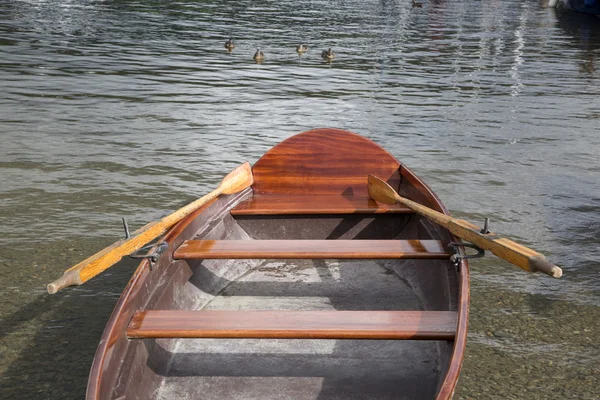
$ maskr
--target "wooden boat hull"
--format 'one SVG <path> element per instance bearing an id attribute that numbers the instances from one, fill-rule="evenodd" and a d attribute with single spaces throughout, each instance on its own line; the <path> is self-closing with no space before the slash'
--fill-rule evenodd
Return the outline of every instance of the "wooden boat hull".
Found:
<path id="1" fill-rule="evenodd" d="M 352 133 L 334 129 L 318 129 L 293 136 L 270 150 L 253 167 L 255 183 L 251 189 L 212 201 L 173 227 L 162 240 L 169 245 L 152 271 L 147 260 L 141 263 L 125 289 L 107 325 L 93 363 L 87 390 L 87 399 L 151 398 L 254 399 L 446 399 L 451 397 L 458 379 L 466 342 L 469 293 L 468 265 L 465 261 L 454 264 L 445 256 L 447 242 L 454 239 L 446 230 L 400 207 L 379 206 L 366 196 L 367 174 L 372 173 L 388 181 L 403 195 L 447 214 L 442 202 L 412 172 L 373 142 Z M 263 254 L 235 256 L 227 253 L 216 259 L 214 242 L 188 242 L 192 239 L 218 241 L 227 245 L 244 244 L 274 246 L 284 253 L 280 258 Z M 238 315 L 226 331 L 202 331 L 203 321 L 192 323 L 193 310 L 206 310 L 217 316 Z M 374 241 L 386 247 L 395 240 L 407 247 L 385 256 L 379 249 L 362 257 Z M 156 316 L 158 330 L 142 330 L 132 319 L 146 313 Z M 315 248 L 306 256 L 301 251 L 324 240 L 337 241 L 336 246 L 325 246 L 328 253 Z M 164 325 L 155 310 L 175 310 L 179 313 L 166 313 L 171 325 Z M 258 313 L 245 319 L 237 314 L 222 314 L 221 310 Z M 251 328 L 258 319 L 267 325 L 264 332 Z M 358 320 L 350 321 L 343 315 L 351 315 Z"/>

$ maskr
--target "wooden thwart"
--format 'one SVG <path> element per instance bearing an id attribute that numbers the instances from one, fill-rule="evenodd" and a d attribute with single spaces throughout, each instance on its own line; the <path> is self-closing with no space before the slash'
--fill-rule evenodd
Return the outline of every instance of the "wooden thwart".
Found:
<path id="1" fill-rule="evenodd" d="M 187 240 L 174 253 L 174 259 L 402 259 L 448 259 L 451 254 L 447 247 L 447 242 L 432 240 Z"/>
<path id="2" fill-rule="evenodd" d="M 127 338 L 275 338 L 298 339 L 402 339 L 425 340 L 453 340 L 456 334 L 457 312 L 451 311 L 193 311 L 171 310 L 147 310 L 135 312 L 127 330 Z"/>
<path id="3" fill-rule="evenodd" d="M 388 213 L 415 214 L 411 209 L 398 203 L 390 205 L 377 203 L 366 195 L 358 195 L 348 196 L 331 194 L 313 195 L 289 195 L 266 194 L 262 195 L 256 195 L 242 202 L 230 211 L 233 216 L 256 215 L 313 215 L 334 214 L 338 215 L 349 214 L 377 214 Z"/>

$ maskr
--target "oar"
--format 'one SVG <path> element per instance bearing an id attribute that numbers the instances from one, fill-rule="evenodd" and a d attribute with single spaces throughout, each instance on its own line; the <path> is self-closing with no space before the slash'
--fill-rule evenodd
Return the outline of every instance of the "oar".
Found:
<path id="1" fill-rule="evenodd" d="M 479 227 L 467 221 L 451 217 L 398 195 L 394 189 L 384 181 L 370 174 L 368 180 L 368 190 L 370 197 L 379 202 L 387 204 L 401 203 L 412 210 L 446 228 L 452 233 L 482 249 L 489 250 L 497 256 L 527 271 L 534 272 L 539 271 L 556 278 L 562 277 L 562 269 L 552 264 L 540 253 L 491 232 L 483 233 Z"/>
<path id="2" fill-rule="evenodd" d="M 222 194 L 231 194 L 239 192 L 253 184 L 253 176 L 250 166 L 247 162 L 228 173 L 215 190 L 158 221 L 147 224 L 133 233 L 131 237 L 119 241 L 65 271 L 62 277 L 47 285 L 48 293 L 53 294 L 68 286 L 82 284 L 118 262 L 121 258 L 134 252 L 161 235 L 169 228 L 191 213 L 210 201 Z"/>

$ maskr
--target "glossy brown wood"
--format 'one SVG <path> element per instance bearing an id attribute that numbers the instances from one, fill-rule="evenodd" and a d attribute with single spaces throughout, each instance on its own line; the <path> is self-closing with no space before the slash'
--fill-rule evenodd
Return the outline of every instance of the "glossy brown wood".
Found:
<path id="1" fill-rule="evenodd" d="M 335 214 L 357 214 L 390 213 L 412 214 L 414 211 L 398 203 L 390 205 L 384 204 L 379 204 L 367 196 L 362 195 L 346 196 L 336 194 L 308 195 L 295 195 L 291 194 L 283 195 L 266 195 L 256 195 L 239 204 L 231 210 L 231 214 L 235 216 L 240 215 L 312 215 Z"/>
<path id="2" fill-rule="evenodd" d="M 179 303 L 169 304 L 175 292 L 179 293 L 181 281 L 177 278 L 175 284 L 169 283 L 159 287 L 159 283 L 171 280 L 172 276 L 183 270 L 190 272 L 185 263 L 170 260 L 173 251 L 183 240 L 195 237 L 187 226 L 197 224 L 197 219 L 210 222 L 210 226 L 223 226 L 217 223 L 221 217 L 205 216 L 206 212 L 198 212 L 181 223 L 180 228 L 170 231 L 175 241 L 170 246 L 169 252 L 164 253 L 162 259 L 152 273 L 148 273 L 147 263 L 139 267 L 120 300 L 101 340 L 90 377 L 87 396 L 89 400 L 111 399 L 122 395 L 113 389 L 128 381 L 130 368 L 148 368 L 147 361 L 136 354 L 132 359 L 131 352 L 126 351 L 127 347 L 155 342 L 151 340 L 126 340 L 126 328 L 135 309 L 169 309 L 178 307 Z M 467 264 L 464 260 L 460 265 L 460 301 L 458 305 L 458 328 L 455 339 L 452 353 L 447 361 L 442 361 L 439 374 L 443 381 L 438 388 L 437 399 L 445 400 L 450 398 L 455 388 L 463 357 L 467 334 L 468 288 L 469 284 Z M 400 175 L 396 168 L 388 181 L 404 196 L 447 214 L 447 210 L 433 192 L 408 169 L 394 160 L 400 167 Z M 294 193 L 311 195 L 321 190 L 325 194 L 360 194 L 357 187 L 339 185 L 334 191 L 330 191 L 333 175 L 328 175 L 329 183 L 303 186 L 297 182 L 303 180 L 295 178 Z M 254 195 L 285 193 L 289 186 L 277 176 L 266 177 L 254 189 Z M 323 129 L 300 134 L 295 137 L 297 144 L 307 138 L 317 141 L 316 132 L 326 136 L 332 131 L 338 132 L 341 137 L 345 135 L 360 148 L 367 139 L 357 140 L 357 135 L 337 130 Z M 447 232 L 422 220 L 413 238 L 447 238 Z M 147 394 L 148 399 L 155 389 L 141 380 L 135 379 L 128 386 L 125 398 L 133 397 L 142 392 Z M 349 164 L 339 169 L 341 180 L 346 179 L 345 168 L 355 169 L 354 164 L 363 164 L 360 169 L 373 161 L 361 156 L 347 158 Z M 286 158 L 277 145 L 272 151 L 279 152 L 280 164 L 272 170 L 277 173 L 285 169 Z M 160 382 L 162 377 L 149 369 L 140 376 Z M 349 151 L 356 155 L 361 152 L 354 149 L 338 148 L 334 145 L 327 147 L 332 153 Z M 301 166 L 294 171 L 305 171 L 309 177 L 320 172 L 318 166 L 313 164 L 314 170 L 307 171 Z M 425 298 L 433 294 L 426 284 L 416 289 L 422 290 Z M 382 148 L 373 156 L 394 159 Z M 447 306 L 453 310 L 457 305 L 453 300 Z M 409 220 L 418 222 L 420 216 L 410 216 Z M 456 269 L 447 267 L 449 275 L 455 274 Z M 275 192 L 260 192 L 261 188 L 266 189 L 270 187 Z M 319 154 L 321 160 L 327 158 L 327 154 Z M 430 279 L 443 279 L 443 275 L 436 276 Z M 214 238 L 214 232 L 205 232 Z M 291 152 L 288 161 L 295 157 Z M 325 162 L 323 170 L 329 170 Z M 311 224 L 310 216 L 305 223 Z M 374 173 L 384 178 L 384 174 Z M 305 159 L 310 163 L 308 154 Z M 442 264 L 440 270 L 446 270 Z M 268 168 L 265 163 L 261 168 Z"/>
<path id="3" fill-rule="evenodd" d="M 337 129 L 314 129 L 289 138 L 269 150 L 253 167 L 254 183 L 253 187 L 256 194 L 326 194 L 367 195 L 367 174 L 374 174 L 390 182 L 394 188 L 399 186 L 399 169 L 400 163 L 386 151 L 372 141 L 353 133 Z"/>
<path id="4" fill-rule="evenodd" d="M 462 261 L 459 266 L 459 289 L 457 330 L 453 348 L 453 357 L 439 391 L 435 400 L 445 400 L 452 399 L 461 370 L 467 343 L 470 294 L 469 286 L 470 276 L 469 268 L 466 261 Z"/>
<path id="5" fill-rule="evenodd" d="M 274 240 L 187 240 L 174 252 L 173 259 L 401 259 L 448 259 L 451 254 L 445 242 L 432 240 Z"/>
<path id="6" fill-rule="evenodd" d="M 139 311 L 135 313 L 127 330 L 127 337 L 132 338 L 276 338 L 299 339 L 377 339 L 450 340 L 454 339 L 457 321 L 457 313 L 450 311 L 191 311 L 157 310 L 155 311 Z"/>

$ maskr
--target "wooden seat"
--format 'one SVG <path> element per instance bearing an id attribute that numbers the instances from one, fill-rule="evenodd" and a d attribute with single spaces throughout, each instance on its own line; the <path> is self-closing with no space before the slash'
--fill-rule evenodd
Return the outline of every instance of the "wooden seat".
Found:
<path id="1" fill-rule="evenodd" d="M 174 252 L 173 259 L 403 259 L 448 259 L 451 254 L 447 247 L 447 242 L 432 240 L 187 240 Z"/>
<path id="2" fill-rule="evenodd" d="M 457 323 L 457 313 L 452 311 L 203 311 L 147 310 L 135 312 L 127 330 L 127 337 L 132 338 L 275 338 L 298 339 L 402 339 L 435 340 L 454 340 Z"/>
<path id="3" fill-rule="evenodd" d="M 233 216 L 258 215 L 299 215 L 350 214 L 396 213 L 405 214 L 415 214 L 412 210 L 399 204 L 388 205 L 381 203 L 379 204 L 366 195 L 347 196 L 332 194 L 309 195 L 266 194 L 262 195 L 256 195 L 240 203 L 230 211 Z"/>

